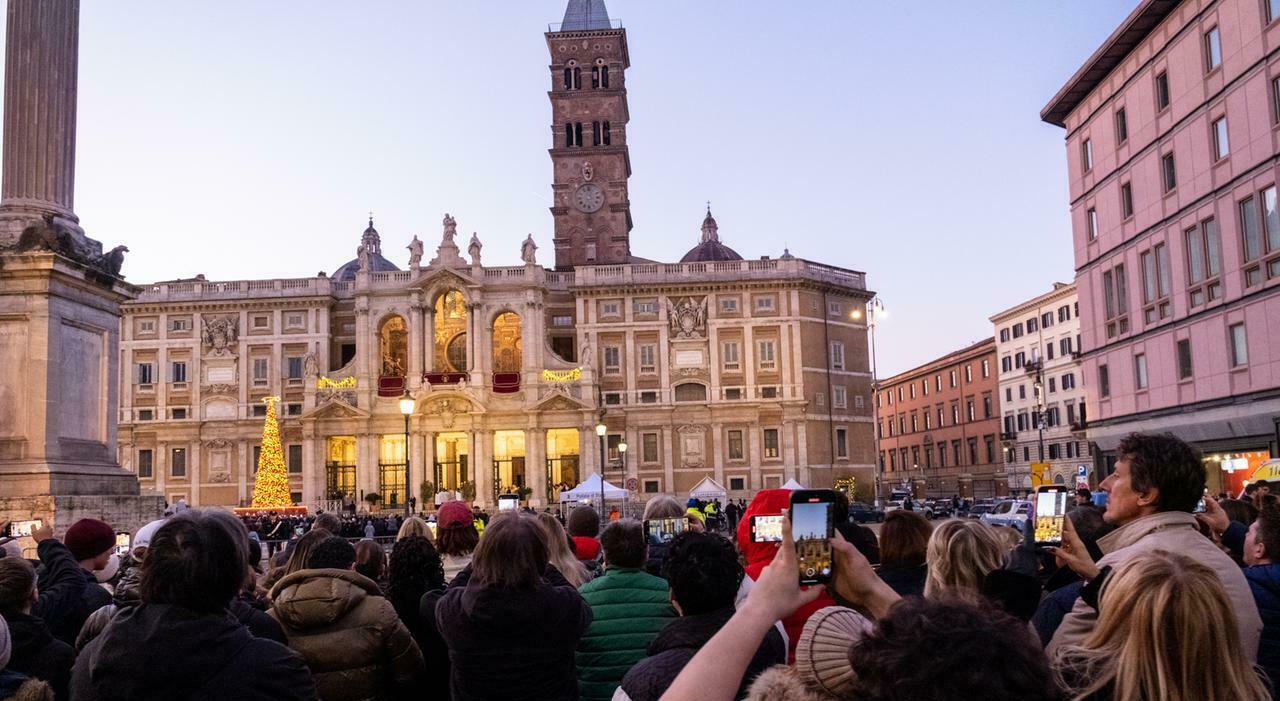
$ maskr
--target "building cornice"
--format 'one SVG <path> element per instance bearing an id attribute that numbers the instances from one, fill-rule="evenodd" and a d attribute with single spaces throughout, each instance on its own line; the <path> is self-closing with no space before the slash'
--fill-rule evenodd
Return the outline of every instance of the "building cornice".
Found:
<path id="1" fill-rule="evenodd" d="M 1068 283 L 1054 282 L 1055 289 L 991 316 L 988 320 L 995 324 L 999 324 L 1003 322 L 1022 315 L 1047 303 L 1075 296 L 1077 292 L 1075 283 Z"/>
<path id="2" fill-rule="evenodd" d="M 882 389 L 887 389 L 898 384 L 932 374 L 938 370 L 947 367 L 960 364 L 989 354 L 994 357 L 996 349 L 995 339 L 990 337 L 912 369 L 878 381 L 876 385 Z"/>

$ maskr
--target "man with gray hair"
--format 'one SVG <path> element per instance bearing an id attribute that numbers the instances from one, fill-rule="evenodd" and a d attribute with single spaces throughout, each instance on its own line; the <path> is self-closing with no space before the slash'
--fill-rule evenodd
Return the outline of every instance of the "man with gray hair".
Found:
<path id="1" fill-rule="evenodd" d="M 626 672 L 637 662 L 645 657 L 648 644 L 675 615 L 669 601 L 667 581 L 644 572 L 648 549 L 643 523 L 632 519 L 622 519 L 607 526 L 599 538 L 604 554 L 605 574 L 583 585 L 579 592 L 592 609 L 593 619 L 576 652 L 580 695 L 583 701 L 607 700 L 612 698 Z"/>

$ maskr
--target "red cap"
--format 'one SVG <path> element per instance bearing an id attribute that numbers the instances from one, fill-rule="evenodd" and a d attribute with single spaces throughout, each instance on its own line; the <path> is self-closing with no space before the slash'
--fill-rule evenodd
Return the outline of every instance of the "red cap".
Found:
<path id="1" fill-rule="evenodd" d="M 465 527 L 473 524 L 473 516 L 471 510 L 465 502 L 456 500 L 446 502 L 440 506 L 437 512 L 437 523 L 439 528 Z"/>

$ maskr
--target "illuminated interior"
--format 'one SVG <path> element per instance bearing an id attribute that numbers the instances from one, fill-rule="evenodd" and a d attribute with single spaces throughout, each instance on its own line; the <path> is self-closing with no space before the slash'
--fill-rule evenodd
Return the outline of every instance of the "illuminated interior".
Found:
<path id="1" fill-rule="evenodd" d="M 383 321 L 379 330 L 380 344 L 381 376 L 405 376 L 408 365 L 408 339 L 407 326 L 403 317 L 397 316 L 391 316 Z"/>
<path id="2" fill-rule="evenodd" d="M 468 322 L 468 313 L 465 299 L 460 291 L 450 290 L 436 299 L 434 322 L 434 340 L 435 346 L 433 371 L 442 373 L 467 372 L 468 366 L 466 334 Z"/>

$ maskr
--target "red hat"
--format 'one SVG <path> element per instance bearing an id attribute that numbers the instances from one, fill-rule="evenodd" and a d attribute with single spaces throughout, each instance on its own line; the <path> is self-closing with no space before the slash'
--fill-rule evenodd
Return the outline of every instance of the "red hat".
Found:
<path id="1" fill-rule="evenodd" d="M 97 519 L 86 518 L 78 521 L 69 528 L 64 538 L 64 543 L 76 560 L 87 560 L 98 556 L 113 549 L 116 543 L 116 535 L 114 529 L 108 524 Z"/>
<path id="2" fill-rule="evenodd" d="M 471 511 L 465 502 L 456 500 L 446 502 L 440 506 L 437 512 L 437 523 L 439 528 L 465 527 L 473 524 L 474 518 Z"/>

